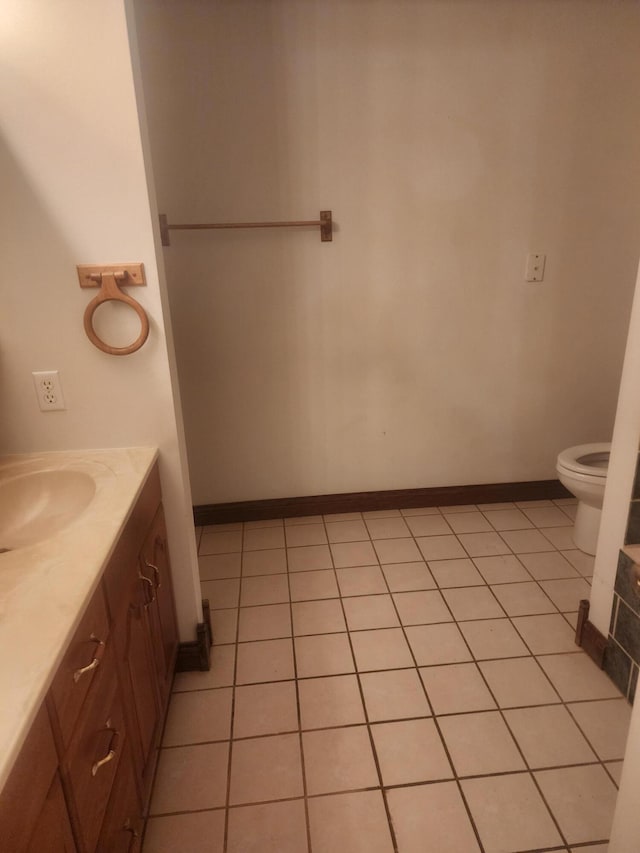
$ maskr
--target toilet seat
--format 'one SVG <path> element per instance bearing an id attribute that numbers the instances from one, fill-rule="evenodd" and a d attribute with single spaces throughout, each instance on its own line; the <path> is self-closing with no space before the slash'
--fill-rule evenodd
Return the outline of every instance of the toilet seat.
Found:
<path id="1" fill-rule="evenodd" d="M 557 467 L 578 474 L 605 479 L 607 475 L 608 465 L 611 443 L 592 443 L 571 447 L 561 452 L 557 459 Z"/>

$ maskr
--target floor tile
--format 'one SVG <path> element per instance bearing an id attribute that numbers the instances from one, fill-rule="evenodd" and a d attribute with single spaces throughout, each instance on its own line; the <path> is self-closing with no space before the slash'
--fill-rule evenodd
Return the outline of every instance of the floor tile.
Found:
<path id="1" fill-rule="evenodd" d="M 397 517 L 401 515 L 400 510 L 396 509 L 390 509 L 388 510 L 379 510 L 365 511 L 361 514 L 365 520 L 370 519 L 378 518 Z"/>
<path id="2" fill-rule="evenodd" d="M 361 631 L 351 634 L 351 641 L 358 671 L 370 671 L 413 666 L 413 660 L 402 630 L 397 628 Z"/>
<path id="3" fill-rule="evenodd" d="M 268 527 L 278 527 L 282 528 L 284 519 L 280 518 L 275 519 L 268 519 L 244 522 L 244 531 L 258 529 Z"/>
<path id="4" fill-rule="evenodd" d="M 480 662 L 479 666 L 499 706 L 505 708 L 557 703 L 561 700 L 534 658 L 530 657 L 521 657 L 504 660 L 495 660 Z"/>
<path id="5" fill-rule="evenodd" d="M 308 794 L 312 796 L 316 794 L 330 793 L 376 786 L 379 782 L 367 726 L 352 727 L 304 732 L 302 738 Z"/>
<path id="6" fill-rule="evenodd" d="M 390 539 L 374 540 L 373 544 L 379 560 L 381 564 L 393 563 L 412 562 L 420 560 L 421 555 L 413 538 L 399 538 L 397 539 Z"/>
<path id="7" fill-rule="evenodd" d="M 563 527 L 557 527 L 541 528 L 540 531 L 558 550 L 568 550 L 576 548 L 573 538 L 573 525 Z"/>
<path id="8" fill-rule="evenodd" d="M 326 599 L 314 601 L 296 602 L 292 603 L 293 623 L 293 631 L 296 636 L 326 633 L 345 632 L 346 626 L 341 603 L 339 599 Z"/>
<path id="9" fill-rule="evenodd" d="M 150 815 L 192 810 L 211 809 L 225 805 L 227 784 L 228 742 L 161 749 L 150 809 Z"/>
<path id="10" fill-rule="evenodd" d="M 577 703 L 569 705 L 569 710 L 601 760 L 616 760 L 624 757 L 631 712 L 631 707 L 624 698 Z"/>
<path id="11" fill-rule="evenodd" d="M 516 582 L 523 581 L 530 581 L 531 577 L 516 556 L 512 555 L 496 555 L 487 557 L 477 557 L 473 561 L 487 584 L 495 584 Z"/>
<path id="12" fill-rule="evenodd" d="M 203 532 L 200 542 L 199 551 L 200 555 L 218 554 L 234 552 L 240 552 L 242 548 L 243 538 L 242 531 L 233 531 L 231 532 Z"/>
<path id="13" fill-rule="evenodd" d="M 208 599 L 213 610 L 229 608 L 237 606 L 239 601 L 240 579 L 228 579 L 226 580 L 219 580 L 205 581 L 200 584 L 203 598 Z"/>
<path id="14" fill-rule="evenodd" d="M 436 624 L 410 627 L 406 628 L 406 634 L 418 666 L 428 666 L 440 664 L 464 662 L 472 659 L 462 635 L 455 624 Z"/>
<path id="15" fill-rule="evenodd" d="M 295 547 L 324 544 L 328 541 L 323 522 L 318 524 L 306 524 L 294 525 L 285 527 L 285 535 L 287 547 Z"/>
<path id="16" fill-rule="evenodd" d="M 530 530 L 508 531 L 502 531 L 502 537 L 507 543 L 513 552 L 517 554 L 543 552 L 549 550 L 549 542 L 538 530 L 532 529 Z"/>
<path id="17" fill-rule="evenodd" d="M 398 626 L 400 623 L 390 594 L 344 598 L 343 605 L 349 631 L 356 631 L 366 629 L 386 628 Z"/>
<path id="18" fill-rule="evenodd" d="M 402 517 L 389 517 L 387 518 L 367 518 L 366 525 L 371 539 L 384 539 L 409 537 L 410 531 Z"/>
<path id="19" fill-rule="evenodd" d="M 339 543 L 359 541 L 366 541 L 370 538 L 367 528 L 362 520 L 355 520 L 351 521 L 343 521 L 327 522 L 326 527 L 330 543 Z"/>
<path id="20" fill-rule="evenodd" d="M 365 723 L 365 716 L 357 678 L 353 675 L 334 676 L 299 680 L 298 685 L 302 730 Z"/>
<path id="21" fill-rule="evenodd" d="M 440 666 L 426 667 L 420 668 L 420 674 L 435 714 L 451 714 L 495 709 L 496 705 L 475 663 L 462 663 Z"/>
<path id="22" fill-rule="evenodd" d="M 326 569 L 331 569 L 333 566 L 330 550 L 328 545 L 314 545 L 287 549 L 288 568 L 291 573 Z"/>
<path id="23" fill-rule="evenodd" d="M 307 853 L 308 849 L 304 801 L 299 799 L 291 801 L 241 807 L 229 810 L 229 824 L 228 828 L 227 853 Z"/>
<path id="24" fill-rule="evenodd" d="M 146 826 L 144 841 L 144 853 L 173 853 L 177 850 L 188 850 L 192 853 L 223 853 L 224 845 L 225 813 L 224 809 L 164 816 L 149 819 Z"/>
<path id="25" fill-rule="evenodd" d="M 255 642 L 243 643 L 238 646 L 236 669 L 236 684 L 256 683 L 291 679 L 294 678 L 293 646 L 291 639 L 277 639 Z"/>
<path id="26" fill-rule="evenodd" d="M 465 622 L 460 627 L 469 646 L 476 660 L 482 660 L 506 657 L 515 657 L 529 655 L 529 651 L 513 627 L 508 619 L 496 619 Z"/>
<path id="27" fill-rule="evenodd" d="M 324 515 L 324 519 L 326 523 L 345 521 L 351 521 L 362 520 L 362 512 L 347 512 L 345 513 L 338 513 L 328 514 Z"/>
<path id="28" fill-rule="evenodd" d="M 432 719 L 418 719 L 375 724 L 371 728 L 384 786 L 400 785 L 453 778 L 452 770 L 437 729 Z"/>
<path id="29" fill-rule="evenodd" d="M 582 576 L 589 578 L 593 575 L 594 567 L 595 557 L 587 554 L 577 549 L 563 551 L 565 557 Z"/>
<path id="30" fill-rule="evenodd" d="M 320 570 L 311 572 L 298 573 L 289 575 L 290 594 L 292 602 L 319 599 L 335 598 L 340 595 L 333 570 Z"/>
<path id="31" fill-rule="evenodd" d="M 418 675 L 415 669 L 406 669 L 365 673 L 361 674 L 360 679 L 369 721 L 386 721 L 416 717 L 431 716 L 431 711 Z"/>
<path id="32" fill-rule="evenodd" d="M 289 601 L 289 588 L 287 575 L 280 574 L 265 576 L 242 578 L 240 601 L 241 607 L 256 605 L 283 603 Z"/>
<path id="33" fill-rule="evenodd" d="M 248 551 L 261 550 L 275 548 L 281 548 L 285 547 L 284 529 L 280 527 L 266 527 L 257 529 L 249 529 L 244 532 L 243 550 Z"/>
<path id="34" fill-rule="evenodd" d="M 585 700 L 592 700 L 608 698 L 618 698 L 620 694 L 617 688 L 602 670 L 583 652 L 573 654 L 562 654 L 537 657 L 539 662 L 565 702 Z"/>
<path id="35" fill-rule="evenodd" d="M 564 706 L 555 705 L 532 708 L 522 708 L 504 711 L 504 716 L 530 767 L 536 769 L 596 761 L 596 756 Z"/>
<path id="36" fill-rule="evenodd" d="M 464 795 L 468 803 L 486 853 L 503 853 L 507 851 L 531 850 L 562 845 L 561 838 L 536 787 L 528 773 L 466 780 L 461 783 Z"/>
<path id="37" fill-rule="evenodd" d="M 308 801 L 311 842 L 314 853 L 393 853 L 393 846 L 382 795 L 379 790 L 312 798 Z"/>
<path id="38" fill-rule="evenodd" d="M 232 696 L 232 687 L 197 691 L 174 694 L 171 700 L 162 742 L 163 747 L 167 747 L 224 740 L 228 740 L 230 736 Z"/>
<path id="39" fill-rule="evenodd" d="M 537 583 L 533 582 L 519 583 L 493 585 L 491 589 L 508 615 L 513 616 L 532 615 L 557 612 L 556 607 L 545 594 Z"/>
<path id="40" fill-rule="evenodd" d="M 240 577 L 241 571 L 241 553 L 231 553 L 229 554 L 217 554 L 198 556 L 200 580 L 215 580 Z"/>
<path id="41" fill-rule="evenodd" d="M 427 566 L 423 561 L 398 564 L 386 564 L 382 566 L 382 570 L 387 582 L 390 591 L 394 592 L 436 589 L 436 584 Z"/>
<path id="42" fill-rule="evenodd" d="M 232 749 L 229 801 L 231 805 L 298 797 L 303 796 L 303 784 L 299 737 L 297 733 L 234 741 Z"/>
<path id="43" fill-rule="evenodd" d="M 524 513 L 535 526 L 539 528 L 548 527 L 562 527 L 567 526 L 568 521 L 570 522 L 569 516 L 559 508 L 551 506 L 552 507 L 528 507 L 523 509 Z"/>
<path id="44" fill-rule="evenodd" d="M 613 761 L 611 762 L 606 762 L 605 766 L 617 787 L 619 788 L 623 765 L 623 761 Z"/>
<path id="45" fill-rule="evenodd" d="M 236 687 L 233 722 L 233 738 L 241 738 L 283 733 L 298 730 L 297 699 L 295 681 L 286 681 L 264 684 L 259 684 Z"/>
<path id="46" fill-rule="evenodd" d="M 416 541 L 423 556 L 426 561 L 433 561 L 468 557 L 468 556 L 455 535 L 439 535 L 416 538 Z"/>
<path id="47" fill-rule="evenodd" d="M 440 592 L 436 590 L 420 591 L 396 593 L 392 596 L 403 625 L 417 625 L 452 621 L 452 616 Z"/>
<path id="48" fill-rule="evenodd" d="M 407 518 L 407 524 L 412 534 L 417 537 L 452 534 L 452 529 L 442 515 L 439 514 L 435 515 L 425 515 L 415 516 Z"/>
<path id="49" fill-rule="evenodd" d="M 202 690 L 233 685 L 236 653 L 235 644 L 221 645 L 214 643 L 210 651 L 211 655 L 210 662 L 211 668 L 207 671 L 191 671 L 175 672 L 173 688 L 173 693 L 195 690 Z"/>
<path id="50" fill-rule="evenodd" d="M 286 553 L 285 549 L 272 549 L 268 550 L 244 552 L 242 556 L 242 573 L 244 577 L 260 575 L 269 575 L 283 573 L 287 572 L 287 566 Z"/>
<path id="51" fill-rule="evenodd" d="M 453 781 L 433 784 L 394 789 L 387 792 L 387 796 L 400 853 L 481 853 L 473 829 L 457 786 Z"/>
<path id="52" fill-rule="evenodd" d="M 341 596 L 355 596 L 389 592 L 388 591 L 385 580 L 379 565 L 370 565 L 372 566 L 355 567 L 351 568 L 337 569 L 336 574 L 340 590 Z"/>
<path id="53" fill-rule="evenodd" d="M 534 508 L 539 507 L 553 507 L 554 505 L 553 501 L 548 499 L 540 499 L 538 500 L 520 501 L 516 501 L 516 506 L 522 509 Z"/>
<path id="54" fill-rule="evenodd" d="M 369 566 L 377 563 L 377 558 L 371 542 L 333 543 L 330 547 L 334 562 L 335 568 L 340 568 L 356 566 Z"/>
<path id="55" fill-rule="evenodd" d="M 406 508 L 401 510 L 402 516 L 406 518 L 414 516 L 435 515 L 439 515 L 440 511 L 438 507 L 430 506 L 431 507 L 426 507 Z"/>
<path id="56" fill-rule="evenodd" d="M 238 638 L 238 642 L 272 639 L 291 636 L 291 627 L 290 604 L 265 605 L 250 607 L 240 608 Z"/>
<path id="57" fill-rule="evenodd" d="M 460 559 L 452 559 L 440 561 L 430 561 L 429 567 L 436 582 L 440 588 L 461 587 L 479 586 L 485 584 L 484 580 L 469 557 Z"/>
<path id="58" fill-rule="evenodd" d="M 503 617 L 504 612 L 487 586 L 473 587 L 446 589 L 442 593 L 456 621 L 465 621 L 477 619 L 487 619 Z"/>
<path id="59" fill-rule="evenodd" d="M 448 516 L 448 523 L 456 534 L 463 534 L 491 531 L 494 529 L 480 511 L 452 514 Z"/>
<path id="60" fill-rule="evenodd" d="M 608 838 L 614 811 L 617 789 L 601 765 L 587 765 L 585 766 L 538 771 L 534 775 L 550 808 L 569 844 L 573 844 Z"/>
<path id="61" fill-rule="evenodd" d="M 312 516 L 289 517 L 285 518 L 284 521 L 285 528 L 291 526 L 313 524 L 323 524 L 323 515 L 310 515 Z"/>
<path id="62" fill-rule="evenodd" d="M 521 530 L 534 527 L 521 510 L 515 507 L 510 509 L 494 510 L 489 509 L 485 510 L 484 515 L 494 529 L 501 532 L 504 531 Z"/>
<path id="63" fill-rule="evenodd" d="M 515 617 L 511 620 L 533 654 L 547 654 L 577 651 L 578 648 L 575 643 L 575 634 L 572 630 L 563 616 L 559 614 Z"/>
<path id="64" fill-rule="evenodd" d="M 589 600 L 591 589 L 590 585 L 582 578 L 564 580 L 556 580 L 540 581 L 540 585 L 548 596 L 562 612 L 578 610 L 580 601 L 584 599 Z"/>
<path id="65" fill-rule="evenodd" d="M 482 712 L 439 717 L 438 721 L 446 744 L 458 776 L 468 776 L 498 773 L 525 769 L 525 764 L 509 731 L 500 713 L 496 711 Z"/>
<path id="66" fill-rule="evenodd" d="M 478 510 L 476 505 L 469 504 L 467 505 L 454 505 L 440 506 L 439 509 L 443 514 L 448 515 L 459 513 L 464 513 Z"/>
<path id="67" fill-rule="evenodd" d="M 561 578 L 573 578 L 578 577 L 578 573 L 559 551 L 547 551 L 520 555 L 520 559 L 532 577 L 537 580 L 545 580 Z"/>
<path id="68" fill-rule="evenodd" d="M 296 637 L 295 642 L 297 674 L 299 678 L 330 675 L 355 672 L 355 668 L 347 633 L 341 634 Z"/>
<path id="69" fill-rule="evenodd" d="M 458 536 L 460 542 L 469 556 L 473 557 L 499 555 L 511 553 L 510 548 L 498 533 L 492 532 L 464 533 Z"/>
<path id="70" fill-rule="evenodd" d="M 235 607 L 231 609 L 213 610 L 211 616 L 214 645 L 216 644 L 235 643 L 236 639 L 237 627 L 238 611 Z"/>

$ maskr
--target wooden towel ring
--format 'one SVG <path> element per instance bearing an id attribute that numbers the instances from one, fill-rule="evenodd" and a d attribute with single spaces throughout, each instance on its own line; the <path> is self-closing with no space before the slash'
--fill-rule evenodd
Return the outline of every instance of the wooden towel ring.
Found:
<path id="1" fill-rule="evenodd" d="M 91 343 L 103 352 L 113 355 L 128 355 L 140 349 L 146 341 L 149 333 L 149 322 L 145 310 L 137 301 L 120 289 L 119 283 L 130 284 L 143 284 L 144 280 L 136 280 L 136 275 L 131 275 L 127 269 L 120 268 L 116 270 L 103 268 L 95 272 L 89 271 L 87 267 L 78 267 L 82 287 L 100 286 L 99 292 L 86 307 L 83 320 L 85 332 Z M 137 314 L 141 324 L 140 334 L 134 342 L 126 346 L 116 347 L 108 344 L 97 335 L 93 326 L 93 316 L 99 306 L 110 301 L 121 302 L 131 307 Z"/>

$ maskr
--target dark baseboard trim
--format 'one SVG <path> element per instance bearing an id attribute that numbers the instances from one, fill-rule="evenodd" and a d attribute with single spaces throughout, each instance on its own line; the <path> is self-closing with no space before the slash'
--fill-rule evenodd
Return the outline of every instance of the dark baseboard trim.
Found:
<path id="1" fill-rule="evenodd" d="M 603 668 L 605 651 L 607 647 L 608 640 L 588 619 L 589 609 L 590 605 L 588 600 L 580 600 L 576 631 L 575 641 L 592 659 L 601 669 Z"/>
<path id="2" fill-rule="evenodd" d="M 533 481 L 410 489 L 309 496 L 202 505 L 194 507 L 194 520 L 196 525 L 262 520 L 272 518 L 297 517 L 349 512 L 487 503 L 537 500 L 572 497 L 558 480 Z"/>
<path id="3" fill-rule="evenodd" d="M 198 624 L 196 628 L 196 640 L 179 644 L 175 671 L 206 671 L 210 669 L 210 650 L 213 643 L 209 602 L 206 598 L 203 602 L 203 622 Z"/>

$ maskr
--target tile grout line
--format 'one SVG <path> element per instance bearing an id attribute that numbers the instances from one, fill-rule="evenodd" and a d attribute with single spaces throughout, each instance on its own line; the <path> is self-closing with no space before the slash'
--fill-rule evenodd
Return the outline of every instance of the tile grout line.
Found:
<path id="1" fill-rule="evenodd" d="M 388 800 L 384 788 L 384 782 L 374 739 L 359 672 L 349 629 L 348 622 L 340 587 L 334 558 L 329 541 L 328 531 L 323 516 L 323 523 L 332 565 L 334 581 L 338 590 L 340 606 L 345 626 L 346 634 L 353 663 L 356 680 L 358 687 L 360 699 L 362 705 L 370 747 L 374 762 L 378 779 L 379 787 L 385 811 L 392 846 L 394 853 L 399 853 L 398 843 Z"/>

